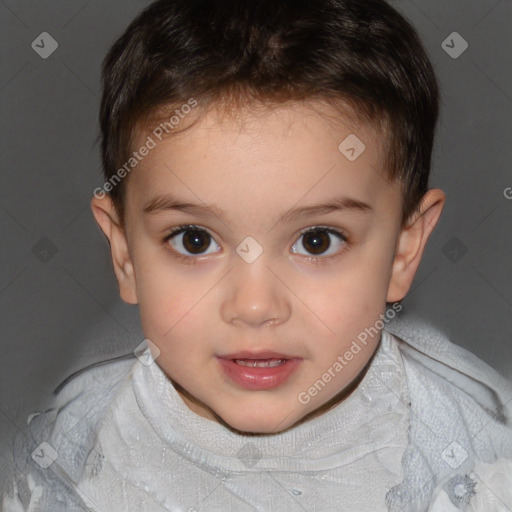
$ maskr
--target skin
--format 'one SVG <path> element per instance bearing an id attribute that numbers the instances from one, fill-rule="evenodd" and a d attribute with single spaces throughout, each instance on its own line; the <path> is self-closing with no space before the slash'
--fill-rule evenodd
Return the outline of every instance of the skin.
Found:
<path id="1" fill-rule="evenodd" d="M 399 186 L 384 180 L 382 139 L 368 126 L 340 122 L 334 127 L 322 114 L 323 104 L 314 109 L 300 104 L 287 104 L 263 114 L 249 111 L 239 118 L 224 118 L 219 109 L 211 109 L 194 127 L 159 142 L 126 179 L 125 225 L 121 225 L 109 196 L 92 199 L 91 206 L 95 218 L 110 243 L 114 268 L 123 301 L 139 305 L 143 333 L 161 350 L 156 362 L 172 380 L 186 405 L 197 414 L 244 433 L 274 433 L 283 431 L 339 403 L 366 367 L 377 348 L 380 336 L 370 337 L 365 347 L 306 405 L 296 398 L 323 375 L 364 329 L 374 325 L 386 311 L 386 303 L 403 300 L 411 285 L 428 239 L 440 217 L 446 197 L 440 189 L 432 189 L 424 196 L 419 212 L 402 228 L 400 221 L 402 199 Z M 302 359 L 296 371 L 279 387 L 269 390 L 246 390 L 225 377 L 216 356 L 244 350 L 272 350 Z M 289 209 L 327 202 L 342 195 L 370 204 L 372 211 L 348 209 L 277 222 L 280 215 Z M 223 210 L 224 214 L 164 210 L 144 214 L 144 206 L 157 196 L 171 194 L 183 201 L 213 205 Z M 186 242 L 183 234 L 165 243 L 164 237 L 181 224 L 193 224 L 207 231 L 199 251 Z M 367 147 L 355 161 L 349 161 L 338 149 L 339 143 L 353 132 Z M 320 253 L 300 232 L 318 226 L 333 228 L 346 236 L 346 242 L 320 231 Z M 250 235 L 264 250 L 252 263 L 247 263 L 235 250 Z M 135 146 L 143 144 L 148 133 L 140 136 Z"/>

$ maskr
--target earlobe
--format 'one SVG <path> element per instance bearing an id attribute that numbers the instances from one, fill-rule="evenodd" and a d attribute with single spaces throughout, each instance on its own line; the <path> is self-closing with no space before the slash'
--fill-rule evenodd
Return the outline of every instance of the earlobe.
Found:
<path id="1" fill-rule="evenodd" d="M 91 201 L 91 209 L 96 221 L 109 242 L 114 270 L 117 279 L 122 300 L 130 304 L 138 304 L 136 289 L 136 285 L 134 269 L 131 259 L 124 228 L 120 224 L 114 205 L 110 197 L 106 195 L 103 198 L 93 197 Z"/>
<path id="2" fill-rule="evenodd" d="M 444 192 L 439 189 L 431 189 L 423 197 L 420 208 L 409 223 L 401 232 L 398 239 L 396 253 L 393 263 L 391 279 L 388 290 L 387 301 L 394 302 L 402 300 L 408 292 L 420 263 L 428 239 L 438 222 L 446 199 Z"/>

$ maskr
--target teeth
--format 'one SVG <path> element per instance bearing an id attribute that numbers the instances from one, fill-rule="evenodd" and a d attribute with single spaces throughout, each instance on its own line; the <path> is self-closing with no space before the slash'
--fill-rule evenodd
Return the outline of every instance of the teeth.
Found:
<path id="1" fill-rule="evenodd" d="M 286 361 L 286 359 L 270 359 L 264 360 L 242 359 L 234 359 L 235 363 L 243 366 L 250 367 L 275 367 L 284 364 Z"/>

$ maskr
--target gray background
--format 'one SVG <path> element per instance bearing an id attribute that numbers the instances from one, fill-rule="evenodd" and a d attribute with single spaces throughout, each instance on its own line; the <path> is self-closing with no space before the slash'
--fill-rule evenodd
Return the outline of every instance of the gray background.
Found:
<path id="1" fill-rule="evenodd" d="M 3 440 L 25 426 L 28 413 L 44 409 L 52 390 L 70 373 L 92 362 L 131 352 L 143 339 L 136 308 L 120 301 L 106 241 L 95 223 L 88 205 L 94 188 L 102 183 L 97 145 L 100 65 L 109 47 L 148 1 L 132 0 L 40 0 L 0 0 L 2 69 L 0 91 L 2 127 L 0 207 L 1 243 L 0 307 L 2 355 L 0 362 L 0 429 Z M 508 0 L 397 0 L 393 3 L 417 28 L 432 59 L 442 87 L 442 112 L 433 164 L 431 186 L 444 189 L 448 199 L 441 221 L 431 238 L 411 291 L 404 301 L 403 315 L 417 315 L 447 334 L 453 342 L 468 348 L 506 376 L 512 376 L 512 257 L 512 203 L 503 192 L 512 185 L 511 150 L 512 89 L 510 27 L 512 20 L 512 3 Z M 57 51 L 44 60 L 30 46 L 42 32 L 48 32 L 59 44 Z M 443 49 L 442 42 L 455 30 L 469 43 L 469 48 L 455 60 Z"/>

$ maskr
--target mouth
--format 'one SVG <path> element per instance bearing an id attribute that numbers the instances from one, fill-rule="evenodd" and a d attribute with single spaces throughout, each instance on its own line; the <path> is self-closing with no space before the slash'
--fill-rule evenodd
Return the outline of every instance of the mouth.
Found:
<path id="1" fill-rule="evenodd" d="M 287 359 L 234 359 L 233 361 L 237 364 L 243 366 L 255 368 L 257 367 L 266 368 L 270 368 L 282 365 L 282 364 L 286 363 Z"/>
<path id="2" fill-rule="evenodd" d="M 285 383 L 300 365 L 302 358 L 273 352 L 264 352 L 256 353 L 247 351 L 217 357 L 224 374 L 230 383 L 247 390 L 268 390 L 273 389 Z"/>
<path id="3" fill-rule="evenodd" d="M 225 359 L 238 360 L 278 360 L 282 360 L 295 359 L 299 357 L 297 356 L 288 355 L 272 351 L 262 351 L 258 352 L 246 351 L 242 351 L 238 352 L 219 356 L 217 356 Z"/>

